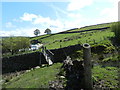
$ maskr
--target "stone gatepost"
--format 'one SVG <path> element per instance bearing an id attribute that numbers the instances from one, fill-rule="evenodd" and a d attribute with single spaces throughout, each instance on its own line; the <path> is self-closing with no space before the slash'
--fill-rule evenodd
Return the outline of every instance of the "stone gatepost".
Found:
<path id="1" fill-rule="evenodd" d="M 84 45 L 83 43 L 83 51 L 84 65 L 84 73 L 85 77 L 84 75 L 85 79 L 85 84 L 84 82 L 85 86 L 85 90 L 92 90 L 93 88 L 92 75 L 91 66 L 92 68 L 91 61 L 91 48 L 89 44 L 85 43 Z"/>

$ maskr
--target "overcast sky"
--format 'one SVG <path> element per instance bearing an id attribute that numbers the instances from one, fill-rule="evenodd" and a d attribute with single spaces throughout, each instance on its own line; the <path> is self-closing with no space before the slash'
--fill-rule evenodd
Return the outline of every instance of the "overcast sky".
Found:
<path id="1" fill-rule="evenodd" d="M 18 2 L 13 2 L 16 0 L 12 0 L 12 2 L 8 2 L 7 0 L 3 0 L 2 3 L 2 27 L 0 31 L 0 36 L 34 36 L 34 33 L 33 33 L 35 29 L 39 29 L 42 35 L 43 33 L 44 35 L 44 31 L 46 28 L 50 28 L 52 31 L 52 33 L 63 31 L 74 28 L 79 28 L 85 26 L 103 23 L 118 21 L 118 1 L 120 0 L 69 0 L 69 2 L 66 2 L 58 0 L 58 2 L 54 2 L 50 0 L 52 2 L 43 1 L 29 2 L 31 1 L 27 0 L 27 2 L 21 2 L 18 0 L 16 1 Z"/>

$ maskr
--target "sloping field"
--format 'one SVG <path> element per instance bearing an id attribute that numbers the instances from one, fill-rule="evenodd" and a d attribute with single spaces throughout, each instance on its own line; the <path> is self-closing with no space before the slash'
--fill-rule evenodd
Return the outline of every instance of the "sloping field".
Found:
<path id="1" fill-rule="evenodd" d="M 71 30 L 59 33 L 49 35 L 45 35 L 37 37 L 31 38 L 31 40 L 38 40 L 42 41 L 43 45 L 44 43 L 48 50 L 49 49 L 53 49 L 63 47 L 65 47 L 70 45 L 74 45 L 80 43 L 78 44 L 89 43 L 92 45 L 96 44 L 97 43 L 110 43 L 109 39 L 114 36 L 113 31 L 112 33 L 110 28 L 112 24 L 115 24 L 113 23 L 108 23 L 106 24 L 102 24 L 90 26 L 88 26 L 81 28 L 73 30 Z M 76 32 L 78 33 L 73 33 Z M 107 29 L 104 29 L 105 28 Z M 69 33 L 70 32 L 72 33 Z"/>
<path id="2" fill-rule="evenodd" d="M 29 72 L 27 72 L 23 74 L 16 77 L 12 77 L 14 78 L 12 79 L 7 83 L 3 84 L 3 88 L 48 88 L 49 84 L 49 82 L 56 79 L 56 75 L 59 71 L 59 67 L 60 68 L 62 64 L 61 63 L 57 63 L 53 65 L 52 66 L 40 68 L 32 70 Z"/>

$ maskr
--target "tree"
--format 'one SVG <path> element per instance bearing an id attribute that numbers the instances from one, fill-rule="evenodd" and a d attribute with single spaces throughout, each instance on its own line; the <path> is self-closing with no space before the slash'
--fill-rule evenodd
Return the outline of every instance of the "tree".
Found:
<path id="1" fill-rule="evenodd" d="M 47 28 L 44 33 L 51 34 L 51 30 L 48 28 Z"/>
<path id="2" fill-rule="evenodd" d="M 30 42 L 28 38 L 22 37 L 10 37 L 8 38 L 4 38 L 2 41 L 2 52 L 5 53 L 11 52 L 12 56 L 15 52 L 16 54 L 19 50 L 20 49 L 24 49 L 29 47 L 30 46 Z"/>
<path id="3" fill-rule="evenodd" d="M 34 32 L 34 33 L 37 37 L 40 33 L 40 30 L 38 29 L 37 28 Z"/>

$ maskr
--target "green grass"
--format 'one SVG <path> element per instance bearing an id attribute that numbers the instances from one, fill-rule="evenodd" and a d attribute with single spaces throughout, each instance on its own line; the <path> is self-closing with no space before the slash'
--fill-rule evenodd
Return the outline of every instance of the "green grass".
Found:
<path id="1" fill-rule="evenodd" d="M 112 27 L 110 26 L 114 24 L 114 22 L 112 23 L 105 23 L 96 25 L 92 25 L 84 27 L 78 29 L 67 31 L 69 32 L 78 31 L 85 30 L 94 29 L 106 27 Z"/>
<path id="2" fill-rule="evenodd" d="M 45 35 L 38 37 L 32 38 L 31 40 L 43 38 L 41 37 L 51 36 L 46 38 L 41 39 L 43 44 L 46 44 L 44 45 L 48 48 L 46 49 L 55 49 L 63 47 L 66 47 L 72 45 L 79 44 L 88 43 L 92 46 L 98 44 L 110 44 L 111 42 L 110 38 L 114 36 L 114 33 L 110 31 L 112 30 L 110 29 L 103 31 L 95 31 L 85 32 L 79 33 L 63 34 L 49 35 Z M 66 39 L 72 39 L 68 41 L 63 41 Z"/>
<path id="3" fill-rule="evenodd" d="M 27 72 L 23 74 L 18 77 L 16 77 L 9 81 L 8 83 L 4 84 L 3 83 L 3 87 L 8 88 L 48 88 L 49 85 L 48 82 L 56 79 L 56 75 L 59 71 L 59 69 L 62 64 L 61 63 L 57 63 L 51 66 L 37 69 L 33 70 L 29 72 Z"/>
<path id="4" fill-rule="evenodd" d="M 102 87 L 114 88 L 118 88 L 118 82 L 119 84 L 118 79 L 118 68 L 116 67 L 107 67 L 95 66 L 92 71 L 93 71 L 93 76 L 95 84 L 96 84 L 100 85 L 101 83 Z"/>
<path id="5" fill-rule="evenodd" d="M 111 56 L 102 60 L 102 62 L 107 62 L 111 61 L 115 62 L 116 61 L 120 61 L 120 55 L 116 55 L 118 54 Z"/>
<path id="6" fill-rule="evenodd" d="M 44 40 L 49 42 L 49 44 L 44 45 L 48 48 L 46 49 L 51 49 L 60 48 L 60 44 L 63 48 L 64 47 L 77 44 L 80 43 L 78 42 L 82 43 L 82 44 L 87 42 L 88 43 L 91 45 L 98 44 L 98 43 L 102 43 L 107 44 L 105 43 L 110 43 L 112 42 L 108 39 L 114 36 L 114 33 L 109 30 L 111 29 L 109 29 L 105 31 L 97 31 L 93 33 L 87 33 L 83 35 L 78 34 L 78 33 L 73 35 L 75 36 L 73 37 L 72 36 L 70 37 L 71 36 L 67 37 L 67 33 L 66 35 L 63 35 L 64 37 L 57 35 L 56 39 L 59 40 L 61 40 L 63 37 L 63 41 L 65 36 L 66 36 L 66 38 L 74 38 L 73 40 L 62 42 L 57 41 L 53 43 L 52 37 L 51 39 L 49 39 L 47 38 Z M 75 37 L 78 37 L 79 36 L 82 38 L 78 38 L 76 39 Z"/>
<path id="7" fill-rule="evenodd" d="M 93 31 L 78 33 L 61 34 L 57 34 L 43 35 L 35 37 L 31 37 L 28 39 L 33 40 L 37 40 L 37 38 L 40 42 L 41 40 L 43 44 L 46 44 L 44 45 L 48 48 L 46 49 L 51 49 L 60 48 L 60 46 L 64 47 L 77 44 L 79 43 L 81 44 L 86 43 L 90 43 L 88 44 L 92 45 L 100 43 L 107 44 L 105 43 L 110 43 L 112 42 L 108 39 L 114 36 L 114 33 L 110 31 L 112 30 L 110 29 L 109 29 L 105 31 Z M 115 23 L 117 22 L 113 22 L 113 23 L 102 24 L 89 26 L 78 29 L 73 30 L 69 30 L 71 31 L 69 32 L 76 31 L 86 30 L 99 28 L 110 27 Z M 72 39 L 74 40 L 66 41 L 64 42 L 65 39 Z M 62 42 L 59 41 L 63 40 L 62 41 Z M 82 38 L 77 38 L 80 37 Z M 105 38 L 106 40 L 103 39 Z M 8 56 L 7 53 L 6 55 Z M 91 32 L 93 33 L 90 33 Z"/>
<path id="8" fill-rule="evenodd" d="M 82 44 L 87 42 L 88 43 L 92 45 L 100 43 L 106 44 L 107 43 L 111 43 L 111 41 L 109 39 L 112 37 L 114 37 L 114 34 L 111 30 L 111 28 L 108 29 L 104 31 L 92 31 L 77 33 L 60 34 L 42 35 L 42 36 L 32 38 L 31 40 L 37 39 L 42 41 L 43 44 L 46 44 L 44 45 L 48 48 L 46 49 L 51 49 L 60 48 L 60 46 L 64 47 L 77 44 L 80 43 L 78 42 L 82 43 Z M 86 30 L 99 28 L 110 27 L 115 23 L 117 22 L 111 22 L 113 23 L 109 23 L 96 25 L 89 26 L 78 29 L 67 31 L 68 32 L 77 31 Z M 65 39 L 71 39 L 73 40 L 65 41 L 63 40 L 67 40 Z"/>
<path id="9" fill-rule="evenodd" d="M 41 38 L 45 38 L 43 37 L 51 36 L 47 34 L 45 35 L 43 35 L 35 37 L 30 37 L 31 40 L 35 40 Z"/>
<path id="10" fill-rule="evenodd" d="M 47 83 L 50 81 L 52 81 L 56 79 L 56 74 L 58 74 L 60 68 L 62 64 L 63 63 L 57 63 L 51 66 L 37 69 L 36 69 L 29 72 L 27 72 L 23 74 L 18 77 L 15 77 L 7 83 L 3 85 L 3 87 L 8 88 L 48 88 L 49 84 Z M 96 86 L 97 85 L 102 85 L 102 87 L 115 88 L 119 87 L 118 86 L 118 70 L 120 70 L 116 67 L 108 67 L 94 66 L 92 70 L 93 73 L 92 77 L 93 75 L 93 80 Z"/>
<path id="11" fill-rule="evenodd" d="M 112 46 L 108 47 L 106 51 L 109 52 L 114 48 L 111 44 L 111 38 L 114 37 L 114 33 L 110 30 L 112 29 L 108 29 L 104 31 L 93 31 L 78 33 L 61 34 L 43 35 L 38 37 L 34 37 L 29 40 L 34 40 L 36 39 L 41 40 L 44 45 L 48 48 L 46 49 L 53 49 L 57 48 L 64 47 L 77 44 L 80 43 L 78 44 L 88 43 L 92 46 L 103 44 L 101 45 L 110 45 Z M 61 63 L 57 63 L 51 66 L 37 69 L 35 69 L 29 72 L 27 72 L 23 74 L 18 77 L 15 77 L 7 83 L 2 85 L 4 86 L 2 87 L 9 88 L 48 88 L 48 82 L 56 79 L 56 75 L 59 71 L 59 69 L 62 64 Z M 105 87 L 113 88 L 117 88 L 118 82 L 118 68 L 116 67 L 108 67 L 94 66 L 92 70 L 93 72 L 93 74 L 94 82 L 100 84 L 98 83 L 102 83 L 102 86 Z M 68 31 L 70 32 L 74 31 L 85 30 L 99 28 L 107 27 L 112 25 L 114 23 L 109 23 L 111 24 L 107 24 L 95 25 L 86 27 L 74 30 Z M 118 57 L 114 56 L 116 57 L 110 57 L 103 59 L 103 62 L 111 60 L 115 61 L 118 60 Z M 74 55 L 72 56 L 77 57 L 82 53 L 81 50 Z M 72 39 L 68 41 L 63 41 L 67 39 Z M 82 56 L 78 57 L 81 58 Z"/>

